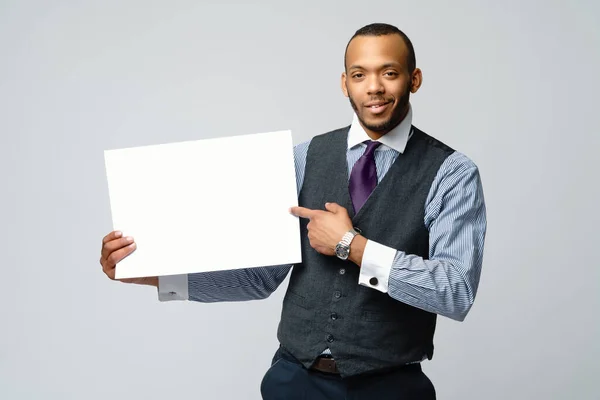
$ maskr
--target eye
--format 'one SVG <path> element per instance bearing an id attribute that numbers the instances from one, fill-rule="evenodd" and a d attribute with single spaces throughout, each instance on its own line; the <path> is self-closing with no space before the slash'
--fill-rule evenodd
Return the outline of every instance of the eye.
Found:
<path id="1" fill-rule="evenodd" d="M 398 75 L 399 74 L 393 71 L 389 71 L 384 74 L 384 75 L 392 77 L 394 77 Z"/>
<path id="2" fill-rule="evenodd" d="M 361 73 L 356 73 L 352 75 L 352 78 L 357 79 L 359 79 L 363 77 L 365 75 Z"/>

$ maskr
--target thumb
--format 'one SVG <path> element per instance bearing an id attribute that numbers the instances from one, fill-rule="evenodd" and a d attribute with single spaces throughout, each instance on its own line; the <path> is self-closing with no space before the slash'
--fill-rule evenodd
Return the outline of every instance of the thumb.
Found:
<path id="1" fill-rule="evenodd" d="M 326 203 L 325 206 L 326 210 L 331 212 L 335 214 L 342 210 L 344 210 L 344 208 L 336 203 Z"/>

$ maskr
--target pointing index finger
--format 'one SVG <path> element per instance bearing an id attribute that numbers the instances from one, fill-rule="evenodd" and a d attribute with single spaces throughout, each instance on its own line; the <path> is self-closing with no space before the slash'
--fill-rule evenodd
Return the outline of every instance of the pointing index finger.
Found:
<path id="1" fill-rule="evenodd" d="M 313 210 L 303 207 L 293 207 L 291 208 L 290 209 L 290 213 L 298 217 L 311 219 L 312 218 L 313 218 L 318 211 L 319 210 Z"/>

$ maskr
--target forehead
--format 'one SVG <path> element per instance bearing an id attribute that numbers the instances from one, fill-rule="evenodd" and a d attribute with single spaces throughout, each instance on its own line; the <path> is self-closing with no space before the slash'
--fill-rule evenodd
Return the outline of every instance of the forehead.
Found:
<path id="1" fill-rule="evenodd" d="M 346 68 L 355 65 L 359 65 L 366 68 L 370 66 L 374 67 L 378 65 L 395 62 L 402 66 L 406 65 L 407 54 L 408 50 L 400 35 L 394 34 L 389 35 L 375 36 L 358 36 L 353 39 L 348 46 L 346 57 Z"/>

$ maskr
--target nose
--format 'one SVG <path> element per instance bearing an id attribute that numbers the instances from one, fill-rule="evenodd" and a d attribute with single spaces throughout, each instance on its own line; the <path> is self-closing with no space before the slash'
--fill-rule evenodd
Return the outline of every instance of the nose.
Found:
<path id="1" fill-rule="evenodd" d="M 373 95 L 380 94 L 384 93 L 385 90 L 383 86 L 379 76 L 377 74 L 373 74 L 368 77 L 367 89 L 369 95 Z"/>

